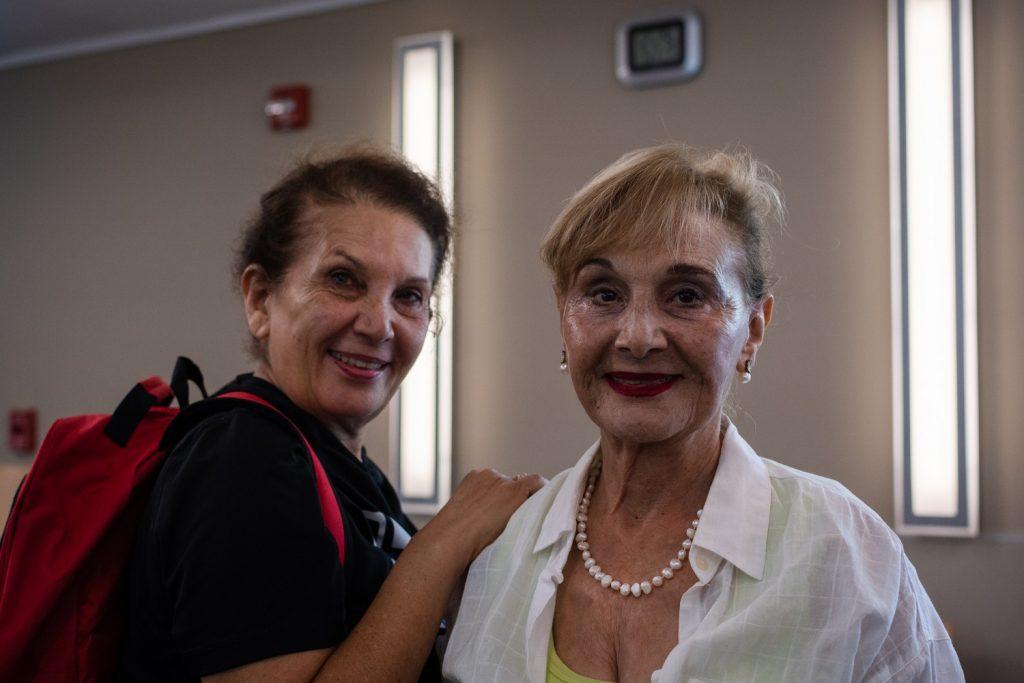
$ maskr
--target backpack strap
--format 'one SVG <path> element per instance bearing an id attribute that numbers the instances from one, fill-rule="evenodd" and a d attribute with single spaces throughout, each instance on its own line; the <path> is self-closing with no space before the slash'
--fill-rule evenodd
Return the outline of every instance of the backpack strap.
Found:
<path id="1" fill-rule="evenodd" d="M 238 391 L 217 395 L 215 399 L 238 399 L 261 405 L 272 411 L 289 424 L 300 438 L 308 451 L 313 467 L 318 498 L 324 522 L 337 544 L 340 563 L 344 567 L 345 553 L 345 537 L 341 511 L 332 488 L 318 456 L 301 429 L 285 414 L 269 402 L 257 395 L 246 392 Z"/>
<path id="2" fill-rule="evenodd" d="M 176 398 L 181 409 L 189 407 L 188 384 L 190 380 L 198 386 L 203 397 L 208 397 L 203 381 L 202 373 L 194 362 L 183 356 L 177 359 L 169 386 L 157 376 L 150 377 L 138 383 L 122 400 L 112 414 L 104 432 L 109 439 L 122 448 L 126 446 L 140 423 L 150 409 L 156 406 L 169 406 L 172 400 Z"/>
<path id="3" fill-rule="evenodd" d="M 135 385 L 119 404 L 112 414 L 104 432 L 109 439 L 122 448 L 126 446 L 139 424 L 151 408 L 155 406 L 169 406 L 173 398 L 173 393 L 170 387 L 157 376 L 152 376 Z"/>
<path id="4" fill-rule="evenodd" d="M 190 405 L 188 382 L 192 381 L 199 389 L 201 394 L 204 399 L 208 397 L 201 371 L 191 359 L 180 355 L 176 361 L 170 382 L 170 386 L 180 408 L 185 409 Z"/>

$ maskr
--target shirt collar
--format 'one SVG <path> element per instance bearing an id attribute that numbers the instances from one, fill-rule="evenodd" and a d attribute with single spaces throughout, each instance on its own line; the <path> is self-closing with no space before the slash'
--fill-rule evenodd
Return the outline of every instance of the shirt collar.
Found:
<path id="1" fill-rule="evenodd" d="M 575 532 L 577 509 L 591 462 L 599 447 L 600 440 L 588 449 L 569 472 L 554 499 L 542 524 L 533 552 L 537 553 L 551 546 L 565 534 Z"/>
<path id="2" fill-rule="evenodd" d="M 730 421 L 724 437 L 718 465 L 703 511 L 698 530 L 693 541 L 692 566 L 701 583 L 707 583 L 715 573 L 718 558 L 725 559 L 756 580 L 763 579 L 771 501 L 771 486 L 767 467 Z M 566 476 L 544 520 L 533 551 L 537 553 L 553 545 L 567 534 L 575 531 L 577 508 L 591 462 L 599 447 L 598 441 L 588 449 Z"/>
<path id="3" fill-rule="evenodd" d="M 771 483 L 766 465 L 739 433 L 735 426 L 729 421 L 723 442 L 719 461 L 694 540 L 691 554 L 692 566 L 702 583 L 709 581 L 716 567 L 715 556 L 726 560 L 757 581 L 763 579 L 771 503 Z M 706 551 L 711 557 L 705 558 L 702 551 Z"/>

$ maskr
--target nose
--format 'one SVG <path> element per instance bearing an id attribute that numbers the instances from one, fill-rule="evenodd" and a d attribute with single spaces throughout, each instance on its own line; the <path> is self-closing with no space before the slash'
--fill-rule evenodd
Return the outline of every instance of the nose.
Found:
<path id="1" fill-rule="evenodd" d="M 652 351 L 663 349 L 667 347 L 667 341 L 659 317 L 659 312 L 648 303 L 633 300 L 620 318 L 620 327 L 615 341 L 616 349 L 630 354 L 637 359 L 643 358 Z"/>
<path id="2" fill-rule="evenodd" d="M 362 302 L 353 325 L 354 332 L 376 346 L 389 340 L 394 337 L 393 322 L 394 311 L 389 302 L 378 298 L 366 297 Z"/>

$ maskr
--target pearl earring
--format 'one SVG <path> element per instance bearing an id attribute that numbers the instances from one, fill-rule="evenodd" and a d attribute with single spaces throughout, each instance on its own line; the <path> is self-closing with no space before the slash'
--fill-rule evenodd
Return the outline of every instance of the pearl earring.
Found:
<path id="1" fill-rule="evenodd" d="M 740 375 L 740 379 L 741 383 L 746 384 L 750 382 L 752 378 L 751 369 L 751 360 L 747 359 L 744 364 L 744 371 Z"/>
<path id="2" fill-rule="evenodd" d="M 560 359 L 559 368 L 562 373 L 566 373 L 568 365 L 567 364 L 567 355 L 564 347 L 561 351 L 561 355 Z"/>

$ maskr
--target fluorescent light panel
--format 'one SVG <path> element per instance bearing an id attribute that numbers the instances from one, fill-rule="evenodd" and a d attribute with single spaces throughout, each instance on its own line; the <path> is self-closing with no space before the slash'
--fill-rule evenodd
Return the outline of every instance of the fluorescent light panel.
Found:
<path id="1" fill-rule="evenodd" d="M 452 341 L 451 328 L 452 302 L 451 271 L 446 271 L 441 277 L 438 310 L 443 325 L 438 335 L 428 335 L 420 356 L 406 378 L 391 407 L 392 430 L 391 460 L 396 476 L 399 495 L 407 512 L 426 514 L 436 512 L 450 496 L 452 428 Z M 452 205 L 453 171 L 453 113 L 454 109 L 452 36 L 448 31 L 399 39 L 396 43 L 393 94 L 393 136 L 395 144 L 410 162 L 438 183 L 447 204 Z"/>
<path id="2" fill-rule="evenodd" d="M 977 534 L 977 405 L 976 310 L 974 256 L 973 86 L 972 82 L 970 0 L 890 0 L 890 130 L 892 161 L 894 425 L 897 527 L 903 534 L 970 535 Z"/>

